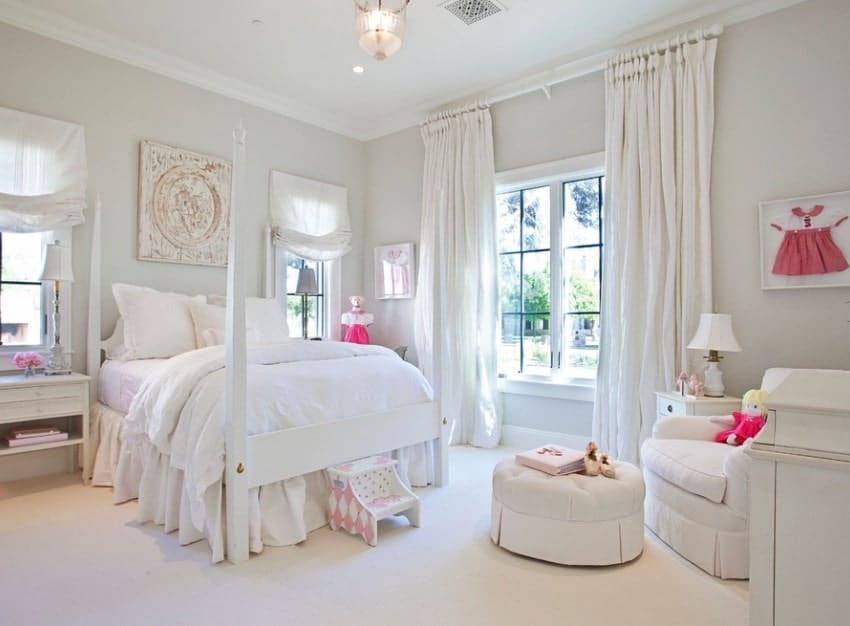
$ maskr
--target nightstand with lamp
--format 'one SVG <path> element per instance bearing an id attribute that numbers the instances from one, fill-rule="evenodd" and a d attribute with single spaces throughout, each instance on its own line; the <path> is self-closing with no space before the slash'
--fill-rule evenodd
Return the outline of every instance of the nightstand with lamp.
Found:
<path id="1" fill-rule="evenodd" d="M 700 322 L 697 330 L 687 348 L 692 349 L 708 350 L 707 363 L 704 372 L 704 389 L 706 397 L 723 398 L 725 389 L 719 364 L 720 357 L 717 352 L 738 352 L 743 351 L 734 334 L 732 328 L 731 316 L 727 314 L 703 313 L 700 317 Z"/>

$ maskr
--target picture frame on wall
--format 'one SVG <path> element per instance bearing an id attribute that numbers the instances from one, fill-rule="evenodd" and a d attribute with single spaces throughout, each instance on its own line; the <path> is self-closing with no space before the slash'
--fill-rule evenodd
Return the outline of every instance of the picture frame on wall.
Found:
<path id="1" fill-rule="evenodd" d="M 227 266 L 230 222 L 230 207 L 231 163 L 220 158 L 150 141 L 141 141 L 140 146 L 140 159 L 137 256 L 139 260 L 220 267 Z"/>
<path id="2" fill-rule="evenodd" d="M 839 192 L 761 202 L 759 208 L 760 250 L 762 290 L 800 288 L 850 287 L 850 196 L 850 191 Z"/>
<path id="3" fill-rule="evenodd" d="M 415 254 L 414 244 L 410 242 L 375 247 L 375 297 L 380 300 L 413 298 L 414 294 L 415 274 Z"/>

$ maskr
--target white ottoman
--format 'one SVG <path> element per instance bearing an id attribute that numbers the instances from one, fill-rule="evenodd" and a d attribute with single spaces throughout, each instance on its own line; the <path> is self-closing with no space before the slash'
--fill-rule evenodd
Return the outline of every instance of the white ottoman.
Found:
<path id="1" fill-rule="evenodd" d="M 618 475 L 615 479 L 579 474 L 552 476 L 516 463 L 512 458 L 498 464 L 494 471 L 491 516 L 491 538 L 495 544 L 512 552 L 555 563 L 570 565 L 609 565 L 627 562 L 639 556 L 643 547 L 643 508 L 645 488 L 640 469 L 626 462 L 612 462 Z"/>

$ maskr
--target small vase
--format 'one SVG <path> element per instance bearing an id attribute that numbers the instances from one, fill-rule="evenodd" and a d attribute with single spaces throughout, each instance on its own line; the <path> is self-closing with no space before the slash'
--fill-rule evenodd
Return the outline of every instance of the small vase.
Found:
<path id="1" fill-rule="evenodd" d="M 24 375 L 26 377 L 33 377 L 35 374 L 35 370 L 33 366 L 29 365 L 28 367 L 27 365 Z"/>

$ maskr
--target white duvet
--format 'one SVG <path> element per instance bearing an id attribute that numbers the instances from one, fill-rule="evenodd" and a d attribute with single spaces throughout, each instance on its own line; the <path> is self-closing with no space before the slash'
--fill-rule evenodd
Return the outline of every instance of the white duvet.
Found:
<path id="1" fill-rule="evenodd" d="M 432 389 L 419 371 L 387 348 L 336 342 L 293 341 L 248 349 L 247 428 L 249 435 L 346 418 L 432 400 Z M 145 437 L 161 453 L 170 457 L 169 465 L 184 471 L 184 492 L 190 499 L 193 516 L 201 515 L 203 494 L 209 486 L 221 479 L 224 467 L 225 426 L 223 411 L 225 387 L 225 347 L 217 346 L 192 351 L 171 358 L 142 384 L 129 409 L 125 438 Z M 195 522 L 200 528 L 202 520 L 196 518 Z"/>

